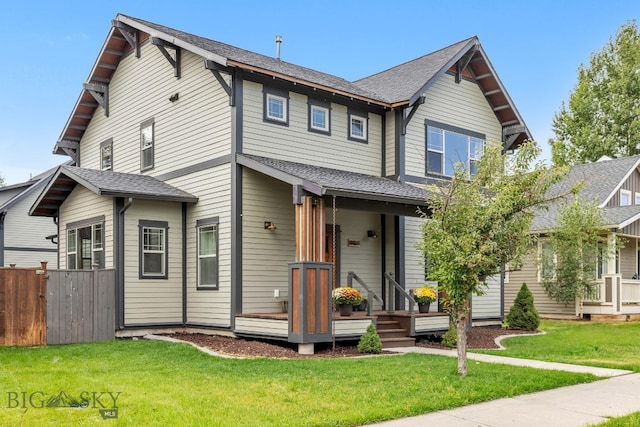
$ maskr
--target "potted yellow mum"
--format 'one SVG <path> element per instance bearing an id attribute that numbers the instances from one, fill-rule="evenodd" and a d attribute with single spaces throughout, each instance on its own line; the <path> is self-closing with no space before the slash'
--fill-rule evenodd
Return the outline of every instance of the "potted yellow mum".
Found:
<path id="1" fill-rule="evenodd" d="M 437 294 L 435 290 L 430 287 L 424 286 L 411 290 L 414 300 L 418 305 L 420 313 L 428 313 L 429 311 L 430 304 L 437 299 Z"/>
<path id="2" fill-rule="evenodd" d="M 350 316 L 352 313 L 354 304 L 356 306 L 361 304 L 362 300 L 362 296 L 361 292 L 356 289 L 352 287 L 338 287 L 333 290 L 332 293 L 333 302 L 338 308 L 342 316 Z"/>

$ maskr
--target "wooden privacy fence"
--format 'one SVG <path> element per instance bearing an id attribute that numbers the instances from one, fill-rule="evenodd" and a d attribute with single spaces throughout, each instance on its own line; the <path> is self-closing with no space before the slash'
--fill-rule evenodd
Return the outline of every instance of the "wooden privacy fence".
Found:
<path id="1" fill-rule="evenodd" d="M 40 268 L 0 268 L 0 345 L 36 345 L 102 341 L 115 338 L 115 270 L 46 270 L 46 263 Z"/>
<path id="2" fill-rule="evenodd" d="M 46 285 L 46 262 L 41 268 L 0 268 L 0 345 L 9 346 L 45 345 L 46 341 L 46 303 L 45 299 Z"/>

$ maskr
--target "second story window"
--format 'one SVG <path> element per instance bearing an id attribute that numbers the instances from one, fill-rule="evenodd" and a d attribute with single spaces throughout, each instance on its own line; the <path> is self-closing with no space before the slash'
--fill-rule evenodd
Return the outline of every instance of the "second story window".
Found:
<path id="1" fill-rule="evenodd" d="M 308 131 L 330 135 L 330 115 L 331 111 L 329 102 L 320 101 L 318 100 L 309 99 L 309 118 Z"/>
<path id="2" fill-rule="evenodd" d="M 269 122 L 287 126 L 289 119 L 289 101 L 288 92 L 269 88 L 264 88 L 264 109 L 263 120 Z"/>
<path id="3" fill-rule="evenodd" d="M 143 122 L 140 126 L 141 159 L 141 171 L 152 169 L 154 166 L 154 146 L 155 142 L 154 127 L 154 119 L 150 119 Z"/>
<path id="4" fill-rule="evenodd" d="M 459 165 L 465 168 L 471 176 L 477 174 L 477 165 L 484 152 L 485 136 L 478 133 L 435 122 L 426 121 L 426 144 L 427 148 L 426 159 L 426 173 L 453 177 L 456 165 Z"/>
<path id="5" fill-rule="evenodd" d="M 622 189 L 620 191 L 620 206 L 627 206 L 632 204 L 631 201 L 631 191 Z"/>
<path id="6" fill-rule="evenodd" d="M 348 124 L 349 127 L 348 132 L 348 139 L 360 142 L 367 143 L 368 133 L 368 122 L 367 113 L 361 112 L 349 111 L 348 115 L 349 119 Z"/>
<path id="7" fill-rule="evenodd" d="M 100 148 L 100 158 L 101 170 L 113 170 L 113 146 L 112 139 L 102 142 Z"/>

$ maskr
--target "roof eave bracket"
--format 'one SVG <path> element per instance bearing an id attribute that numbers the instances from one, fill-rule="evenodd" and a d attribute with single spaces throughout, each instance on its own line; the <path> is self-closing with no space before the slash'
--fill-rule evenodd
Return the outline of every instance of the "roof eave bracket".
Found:
<path id="1" fill-rule="evenodd" d="M 157 47 L 163 55 L 168 61 L 174 69 L 174 75 L 178 80 L 181 76 L 181 48 L 171 43 L 157 37 L 151 37 L 151 43 Z M 167 50 L 167 48 L 174 50 L 174 58 Z"/>
<path id="2" fill-rule="evenodd" d="M 410 121 L 420 105 L 424 104 L 425 100 L 425 96 L 420 96 L 413 105 L 411 110 L 407 116 L 403 119 L 402 124 L 402 135 L 406 135 L 407 130 L 407 126 Z"/>
<path id="3" fill-rule="evenodd" d="M 456 69 L 455 82 L 459 84 L 462 80 L 462 74 L 464 70 L 468 65 L 474 55 L 478 50 L 478 43 L 476 42 L 472 48 L 458 61 L 456 65 Z"/>
<path id="4" fill-rule="evenodd" d="M 113 20 L 112 23 L 113 27 L 118 29 L 122 35 L 132 48 L 134 49 L 136 58 L 140 58 L 140 49 L 139 34 L 138 30 L 122 22 L 117 20 Z"/>
<path id="5" fill-rule="evenodd" d="M 109 99 L 108 86 L 92 83 L 84 83 L 83 86 L 84 90 L 88 91 L 99 104 L 103 109 L 106 117 L 109 117 Z"/>
<path id="6" fill-rule="evenodd" d="M 504 149 L 505 152 L 510 149 L 513 144 L 517 139 L 521 133 L 526 133 L 527 131 L 525 125 L 512 125 L 510 126 L 504 126 L 502 131 L 503 135 Z"/>
<path id="7" fill-rule="evenodd" d="M 217 62 L 210 60 L 204 60 L 204 64 L 205 68 L 211 71 L 213 75 L 225 91 L 229 97 L 229 106 L 235 106 L 235 91 L 232 89 L 235 84 L 235 73 L 232 72 L 231 68 L 217 63 Z M 222 77 L 221 72 L 228 73 L 231 77 L 231 85 Z"/>

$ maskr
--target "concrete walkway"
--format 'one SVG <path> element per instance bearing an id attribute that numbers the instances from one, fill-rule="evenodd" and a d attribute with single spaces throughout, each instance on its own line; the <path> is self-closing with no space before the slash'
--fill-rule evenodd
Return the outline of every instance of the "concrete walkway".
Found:
<path id="1" fill-rule="evenodd" d="M 610 417 L 616 417 L 640 411 L 640 374 L 634 374 L 630 371 L 545 362 L 481 354 L 468 353 L 468 359 L 492 363 L 499 363 L 573 372 L 588 373 L 609 378 L 591 383 L 565 387 L 508 398 L 500 399 L 450 410 L 445 410 L 418 416 L 385 422 L 372 425 L 383 427 L 413 427 L 423 426 L 454 427 L 535 427 L 544 426 L 581 427 L 606 421 Z M 456 351 L 413 347 L 386 349 L 402 353 L 416 352 L 456 357 Z"/>

